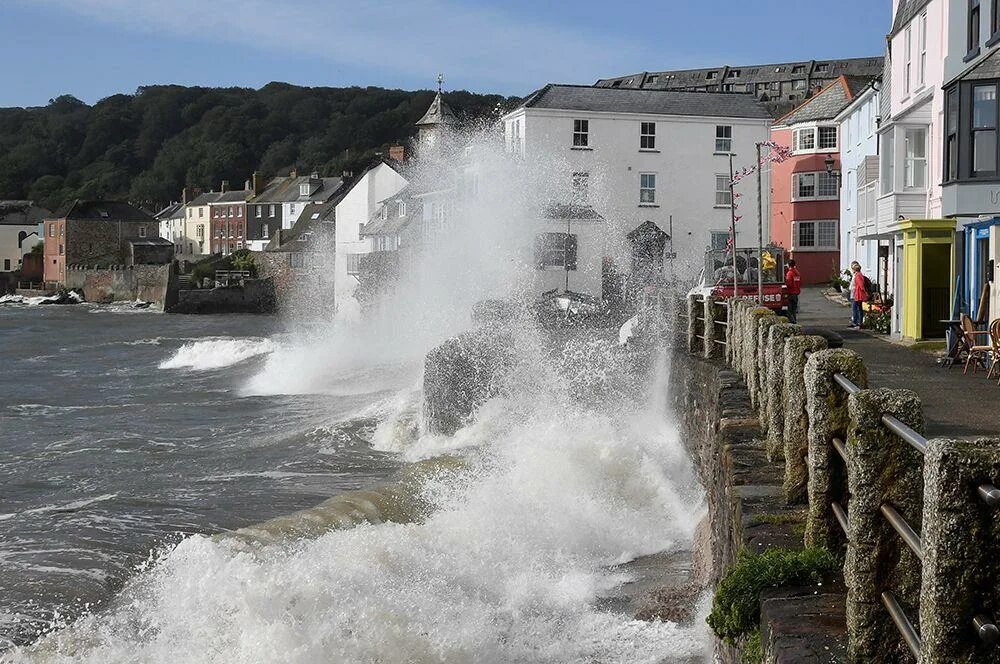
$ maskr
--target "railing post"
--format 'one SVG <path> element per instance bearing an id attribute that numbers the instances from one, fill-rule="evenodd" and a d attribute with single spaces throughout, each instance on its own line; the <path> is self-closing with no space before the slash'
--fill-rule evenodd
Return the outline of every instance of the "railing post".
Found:
<path id="1" fill-rule="evenodd" d="M 808 468 L 805 458 L 808 452 L 808 438 L 809 420 L 806 408 L 807 403 L 804 373 L 807 360 L 806 352 L 816 352 L 827 349 L 828 343 L 825 337 L 806 335 L 791 337 L 786 341 L 784 355 L 783 413 L 784 417 L 783 432 L 784 456 L 785 460 L 784 493 L 786 502 L 790 504 L 805 502 L 807 494 Z"/>
<path id="2" fill-rule="evenodd" d="M 729 326 L 727 330 L 727 350 L 730 360 L 730 365 L 738 374 L 742 375 L 742 350 L 743 328 L 745 313 L 745 302 L 737 298 L 730 298 L 729 303 Z"/>
<path id="3" fill-rule="evenodd" d="M 718 327 L 716 323 L 718 319 L 718 310 L 722 307 L 718 307 L 716 301 L 710 296 L 704 296 L 703 309 L 704 321 L 703 325 L 704 333 L 704 357 L 710 359 L 718 355 L 717 348 L 716 339 L 718 335 Z"/>
<path id="4" fill-rule="evenodd" d="M 986 504 L 977 494 L 977 487 L 982 483 L 997 484 L 1000 480 L 1000 439 L 984 439 L 974 441 L 938 439 L 929 440 L 924 465 L 924 497 L 922 534 L 924 555 L 920 610 L 921 646 L 921 664 L 942 664 L 956 662 L 996 662 L 1000 656 L 981 642 L 971 623 L 979 613 L 995 620 L 1000 619 L 1000 518 L 997 508 Z"/>
<path id="5" fill-rule="evenodd" d="M 766 356 L 767 378 L 765 386 L 767 410 L 765 414 L 767 425 L 766 451 L 770 460 L 782 460 L 784 456 L 784 415 L 786 400 L 784 391 L 785 379 L 785 350 L 787 342 L 792 338 L 802 334 L 801 326 L 794 324 L 783 323 L 770 327 Z"/>
<path id="6" fill-rule="evenodd" d="M 882 423 L 882 415 L 892 415 L 919 433 L 924 431 L 923 409 L 919 397 L 910 390 L 872 389 L 859 392 L 849 397 L 850 428 L 846 442 L 850 501 L 847 507 L 849 522 L 849 541 L 844 570 L 847 591 L 848 661 L 853 662 L 871 662 L 873 653 L 880 653 L 883 662 L 910 662 L 911 657 L 881 599 L 883 591 L 890 591 L 896 596 L 911 621 L 917 617 L 922 564 L 881 512 L 882 505 L 891 505 L 915 531 L 919 532 L 923 497 L 923 455 L 897 436 Z"/>
<path id="7" fill-rule="evenodd" d="M 699 304 L 694 294 L 687 295 L 687 313 L 688 327 L 687 331 L 688 339 L 688 351 L 693 354 L 698 354 L 701 341 L 699 338 L 699 322 L 698 318 Z"/>
<path id="8" fill-rule="evenodd" d="M 748 325 L 746 338 L 744 342 L 744 361 L 746 373 L 746 381 L 752 405 L 756 407 L 760 404 L 760 358 L 761 326 L 766 320 L 770 326 L 776 316 L 770 309 L 757 307 L 750 310 L 748 314 Z"/>
<path id="9" fill-rule="evenodd" d="M 770 329 L 776 325 L 787 324 L 787 318 L 776 315 L 762 317 L 758 322 L 757 337 L 757 404 L 762 431 L 766 434 L 769 422 L 767 418 L 769 393 L 766 388 L 769 375 L 768 355 Z"/>
<path id="10" fill-rule="evenodd" d="M 861 356 L 853 351 L 842 349 L 831 349 L 813 353 L 808 360 L 804 372 L 808 420 L 808 511 L 805 536 L 805 545 L 836 550 L 845 539 L 831 507 L 832 502 L 840 500 L 847 483 L 842 465 L 831 442 L 834 437 L 845 439 L 849 427 L 848 394 L 834 381 L 834 374 L 841 373 L 861 388 L 867 387 L 867 371 Z"/>

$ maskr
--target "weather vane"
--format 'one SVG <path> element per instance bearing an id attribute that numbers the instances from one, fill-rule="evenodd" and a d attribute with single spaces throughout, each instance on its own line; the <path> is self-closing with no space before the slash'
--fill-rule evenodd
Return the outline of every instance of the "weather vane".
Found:
<path id="1" fill-rule="evenodd" d="M 439 73 L 437 77 L 438 89 L 438 93 L 442 92 L 442 89 L 444 78 L 443 74 Z"/>

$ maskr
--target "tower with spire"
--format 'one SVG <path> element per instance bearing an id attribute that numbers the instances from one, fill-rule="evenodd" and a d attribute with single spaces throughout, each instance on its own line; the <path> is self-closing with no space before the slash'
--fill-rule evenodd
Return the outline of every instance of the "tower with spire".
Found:
<path id="1" fill-rule="evenodd" d="M 430 106 L 424 115 L 416 124 L 418 128 L 418 150 L 441 149 L 444 139 L 444 135 L 455 123 L 455 114 L 443 99 L 442 92 L 444 77 L 442 73 L 437 76 L 438 90 Z"/>

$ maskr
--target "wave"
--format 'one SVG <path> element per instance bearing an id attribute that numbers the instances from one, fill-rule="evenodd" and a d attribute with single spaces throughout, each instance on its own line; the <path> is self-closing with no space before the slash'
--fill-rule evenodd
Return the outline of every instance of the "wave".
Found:
<path id="1" fill-rule="evenodd" d="M 673 421 L 662 413 L 663 393 L 628 408 L 589 409 L 531 389 L 520 398 L 513 394 L 479 409 L 476 421 L 450 441 L 462 459 L 435 472 L 439 459 L 426 462 L 418 481 L 341 495 L 320 506 L 215 538 L 196 536 L 183 541 L 133 580 L 108 610 L 85 617 L 13 655 L 14 662 L 81 661 L 122 662 L 221 661 L 274 662 L 341 661 L 388 664 L 416 662 L 553 663 L 599 661 L 611 664 L 704 657 L 711 646 L 701 614 L 690 626 L 658 621 L 647 622 L 597 607 L 599 597 L 631 579 L 613 566 L 643 555 L 690 549 L 695 526 L 705 510 L 694 472 Z M 447 446 L 447 440 L 411 440 L 414 447 Z"/>
<path id="2" fill-rule="evenodd" d="M 253 357 L 272 353 L 278 346 L 268 338 L 217 338 L 185 343 L 168 359 L 159 364 L 159 369 L 178 369 L 209 370 L 223 368 L 237 364 Z"/>

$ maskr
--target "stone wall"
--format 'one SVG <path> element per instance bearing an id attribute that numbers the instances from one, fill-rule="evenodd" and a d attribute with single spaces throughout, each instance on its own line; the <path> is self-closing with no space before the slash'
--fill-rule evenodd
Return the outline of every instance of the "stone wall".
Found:
<path id="1" fill-rule="evenodd" d="M 168 309 L 176 300 L 177 287 L 176 280 L 176 272 L 172 264 L 165 265 L 148 265 L 120 266 L 113 268 L 94 268 L 68 267 L 66 273 L 66 289 L 81 289 L 87 302 L 104 303 L 140 300 L 153 303 L 158 309 Z"/>
<path id="2" fill-rule="evenodd" d="M 175 304 L 165 310 L 169 313 L 192 314 L 242 313 L 269 314 L 276 311 L 274 284 L 271 279 L 244 280 L 244 285 L 209 289 L 180 290 Z"/>

